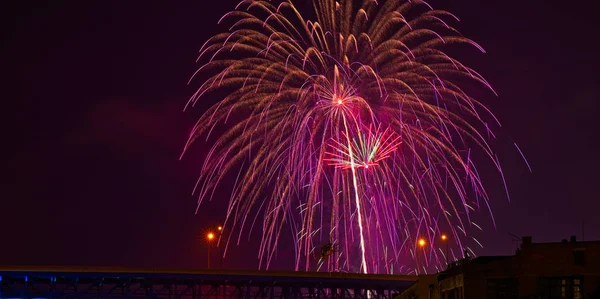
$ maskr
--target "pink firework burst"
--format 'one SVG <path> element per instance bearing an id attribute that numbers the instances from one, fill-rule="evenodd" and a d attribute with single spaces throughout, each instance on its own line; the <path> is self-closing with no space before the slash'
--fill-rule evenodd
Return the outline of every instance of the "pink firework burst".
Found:
<path id="1" fill-rule="evenodd" d="M 353 167 L 368 169 L 377 166 L 379 162 L 384 160 L 397 150 L 398 150 L 401 144 L 401 137 L 392 130 L 388 128 L 382 131 L 378 128 L 374 130 L 367 128 L 363 132 L 356 132 L 355 137 L 347 136 L 347 132 L 342 132 L 342 140 L 332 139 L 329 145 L 328 157 L 324 159 L 330 166 L 339 167 L 343 169 L 349 169 Z M 344 142 L 347 138 L 351 140 L 350 145 Z"/>
<path id="2" fill-rule="evenodd" d="M 219 21 L 230 29 L 211 38 L 201 47 L 199 61 L 203 62 L 197 72 L 203 79 L 187 106 L 192 106 L 210 97 L 212 106 L 204 112 L 191 132 L 185 151 L 198 139 L 210 143 L 195 191 L 199 208 L 204 200 L 211 199 L 222 181 L 231 194 L 224 226 L 226 244 L 239 243 L 254 228 L 262 232 L 259 254 L 260 267 L 269 268 L 283 236 L 287 233 L 294 244 L 295 270 L 317 270 L 314 253 L 322 243 L 336 244 L 335 253 L 327 256 L 327 270 L 373 273 L 421 272 L 425 269 L 440 269 L 449 259 L 480 245 L 472 233 L 481 227 L 472 220 L 472 214 L 480 210 L 491 213 L 490 200 L 471 155 L 473 150 L 492 161 L 492 166 L 502 175 L 501 167 L 489 142 L 496 119 L 486 106 L 466 92 L 475 87 L 492 90 L 490 84 L 475 71 L 445 52 L 447 45 L 461 45 L 484 52 L 479 45 L 458 33 L 451 25 L 458 19 L 446 11 L 435 10 L 421 0 L 356 1 L 312 0 L 315 20 L 308 20 L 293 1 L 244 0 Z M 443 233 L 450 247 L 436 242 Z M 225 179 L 229 172 L 236 182 Z"/>

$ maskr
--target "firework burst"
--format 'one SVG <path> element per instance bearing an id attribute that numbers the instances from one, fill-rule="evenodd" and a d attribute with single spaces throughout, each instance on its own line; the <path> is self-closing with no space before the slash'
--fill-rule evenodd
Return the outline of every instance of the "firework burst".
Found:
<path id="1" fill-rule="evenodd" d="M 444 251 L 434 246 L 419 248 L 417 240 L 424 237 L 431 245 L 444 232 L 450 236 L 453 250 L 471 250 L 468 244 L 477 244 L 468 232 L 478 226 L 471 221 L 471 213 L 481 208 L 488 210 L 489 199 L 470 155 L 472 147 L 488 156 L 501 174 L 500 166 L 485 136 L 489 135 L 487 119 L 496 120 L 485 106 L 461 89 L 467 84 L 491 89 L 490 84 L 476 72 L 443 51 L 449 44 L 464 44 L 483 51 L 476 43 L 460 35 L 450 24 L 457 18 L 448 12 L 433 9 L 424 1 L 390 0 L 386 1 L 364 0 L 357 7 L 352 0 L 316 0 L 312 1 L 316 20 L 307 20 L 292 0 L 279 3 L 255 0 L 241 2 L 219 22 L 229 26 L 229 31 L 210 38 L 201 48 L 199 60 L 203 62 L 197 73 L 205 77 L 187 105 L 194 105 L 218 89 L 224 96 L 203 114 L 193 129 L 184 151 L 197 139 L 203 138 L 212 144 L 203 164 L 195 191 L 199 196 L 198 205 L 211 197 L 227 173 L 237 173 L 226 215 L 225 227 L 232 232 L 225 241 L 238 243 L 252 228 L 262 231 L 259 259 L 262 267 L 269 267 L 282 234 L 292 232 L 296 251 L 295 269 L 316 270 L 315 252 L 322 243 L 336 243 L 335 254 L 328 255 L 327 270 L 371 273 L 414 272 L 416 255 L 422 255 L 422 269 L 445 262 Z M 219 134 L 210 138 L 216 127 Z"/>
<path id="2" fill-rule="evenodd" d="M 344 169 L 359 168 L 367 168 L 377 166 L 379 162 L 389 157 L 400 145 L 400 136 L 396 134 L 389 128 L 382 132 L 378 128 L 375 132 L 370 129 L 366 129 L 357 133 L 355 137 L 348 136 L 345 131 L 342 134 L 342 140 L 332 139 L 330 146 L 329 157 L 325 158 L 329 165 L 340 167 Z M 350 145 L 345 142 L 347 140 L 351 140 Z"/>

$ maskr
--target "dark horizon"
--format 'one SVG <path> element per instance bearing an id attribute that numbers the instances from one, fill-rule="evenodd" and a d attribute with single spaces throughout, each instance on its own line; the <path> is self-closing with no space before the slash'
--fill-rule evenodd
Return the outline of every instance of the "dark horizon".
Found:
<path id="1" fill-rule="evenodd" d="M 185 155 L 183 161 L 178 160 L 191 127 L 206 107 L 200 106 L 182 113 L 183 107 L 197 85 L 185 86 L 196 67 L 197 50 L 211 36 L 228 29 L 217 25 L 218 18 L 233 8 L 238 1 L 220 1 L 209 6 L 202 1 L 184 3 L 99 1 L 64 1 L 33 5 L 9 0 L 1 9 L 6 30 L 3 40 L 4 91 L 7 137 L 4 144 L 8 165 L 2 189 L 0 264 L 199 268 L 206 267 L 206 250 L 201 233 L 223 221 L 226 199 L 204 203 L 196 216 L 196 197 L 191 195 L 202 161 L 201 149 Z M 468 49 L 461 61 L 482 74 L 498 92 L 498 98 L 487 94 L 483 100 L 503 123 L 494 146 L 504 169 L 511 200 L 507 200 L 503 185 L 492 169 L 483 169 L 496 223 L 495 229 L 485 210 L 476 216 L 486 232 L 477 237 L 484 246 L 477 255 L 512 255 L 517 245 L 511 236 L 533 236 L 533 242 L 559 242 L 575 234 L 580 241 L 585 221 L 585 240 L 600 240 L 599 193 L 596 183 L 600 167 L 597 116 L 600 97 L 600 57 L 595 53 L 600 24 L 590 6 L 565 5 L 563 1 L 534 0 L 510 6 L 500 1 L 467 0 L 456 2 L 433 0 L 428 2 L 435 8 L 448 10 L 462 19 L 456 26 L 460 32 L 486 48 L 486 55 Z M 256 230 L 251 241 L 243 237 L 240 246 L 231 247 L 223 265 L 227 268 L 256 268 Z M 517 143 L 534 171 L 530 172 L 512 142 Z M 284 255 L 274 268 L 285 268 Z"/>

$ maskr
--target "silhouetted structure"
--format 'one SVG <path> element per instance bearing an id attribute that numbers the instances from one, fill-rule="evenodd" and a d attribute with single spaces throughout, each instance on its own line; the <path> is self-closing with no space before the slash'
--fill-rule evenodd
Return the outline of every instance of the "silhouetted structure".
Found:
<path id="1" fill-rule="evenodd" d="M 472 260 L 465 259 L 451 265 L 448 270 L 441 273 L 438 278 L 440 286 L 441 298 L 446 299 L 462 298 L 466 299 L 526 298 L 558 298 L 585 299 L 590 298 L 600 285 L 600 241 L 584 242 L 577 242 L 576 237 L 571 237 L 570 241 L 565 240 L 555 243 L 533 243 L 531 237 L 523 237 L 521 247 L 514 256 L 479 257 Z"/>
<path id="2" fill-rule="evenodd" d="M 401 294 L 399 298 L 406 299 L 418 298 L 423 299 L 513 299 L 600 299 L 600 241 L 577 242 L 575 237 L 561 242 L 549 243 L 533 243 L 531 237 L 523 237 L 521 246 L 514 256 L 483 256 L 472 259 L 468 257 L 450 264 L 447 270 L 437 274 L 437 280 L 432 280 L 429 275 L 419 279 L 416 283 Z"/>
<path id="3" fill-rule="evenodd" d="M 418 276 L 418 280 L 405 290 L 397 297 L 394 299 L 414 299 L 418 298 L 420 299 L 424 298 L 435 299 L 440 299 L 440 291 L 438 281 L 438 274 L 432 274 L 430 275 L 422 275 Z"/>
<path id="4" fill-rule="evenodd" d="M 110 298 L 118 299 L 149 298 L 158 299 L 163 298 L 178 299 L 223 298 L 279 298 L 283 299 L 292 298 L 338 298 L 391 299 L 411 284 L 417 278 L 413 276 L 389 275 L 375 275 L 336 273 L 219 270 L 151 269 L 99 268 L 33 267 L 19 267 L 17 268 L 0 268 L 0 298 L 72 298 L 87 299 Z"/>

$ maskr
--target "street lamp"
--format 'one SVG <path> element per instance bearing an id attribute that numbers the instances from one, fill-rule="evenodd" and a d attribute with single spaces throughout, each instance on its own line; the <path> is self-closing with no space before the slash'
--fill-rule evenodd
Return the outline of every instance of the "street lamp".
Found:
<path id="1" fill-rule="evenodd" d="M 222 226 L 218 226 L 217 229 L 219 236 L 219 241 L 218 245 L 219 249 L 219 260 L 220 264 L 219 265 L 221 270 L 223 267 L 223 255 L 220 242 L 223 231 L 223 227 Z"/>
<path id="2" fill-rule="evenodd" d="M 208 269 L 210 269 L 210 246 L 212 241 L 215 237 L 215 234 L 211 232 L 208 232 L 206 236 L 207 242 L 207 261 Z"/>
<path id="3" fill-rule="evenodd" d="M 417 243 L 419 246 L 421 250 L 418 250 L 417 253 L 417 267 L 418 269 L 421 265 L 420 266 L 419 252 L 423 250 L 426 244 L 426 240 L 423 238 L 419 238 Z M 418 276 L 418 271 L 417 274 Z"/>
<path id="4" fill-rule="evenodd" d="M 449 247 L 448 236 L 446 234 L 442 234 L 441 236 L 441 240 L 445 243 L 446 247 L 446 258 L 447 266 L 449 263 Z"/>

